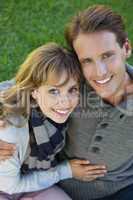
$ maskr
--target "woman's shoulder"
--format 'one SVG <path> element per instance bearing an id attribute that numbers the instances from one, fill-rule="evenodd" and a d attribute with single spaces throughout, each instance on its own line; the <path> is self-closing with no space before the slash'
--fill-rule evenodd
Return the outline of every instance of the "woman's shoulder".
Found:
<path id="1" fill-rule="evenodd" d="M 26 119 L 22 116 L 11 116 L 7 118 L 7 122 L 6 120 L 5 123 L 3 127 L 0 127 L 0 139 L 11 143 L 15 143 L 17 142 L 18 144 L 18 140 L 20 141 L 27 137 L 29 137 L 28 120 Z"/>

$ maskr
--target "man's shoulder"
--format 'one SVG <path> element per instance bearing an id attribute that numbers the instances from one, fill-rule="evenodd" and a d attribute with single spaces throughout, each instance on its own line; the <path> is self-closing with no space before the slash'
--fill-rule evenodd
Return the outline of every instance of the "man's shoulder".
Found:
<path id="1" fill-rule="evenodd" d="M 5 90 L 11 87 L 15 84 L 15 80 L 13 79 L 9 80 L 8 80 L 1 82 L 0 83 L 0 91 Z"/>
<path id="2" fill-rule="evenodd" d="M 129 75 L 133 81 L 133 66 L 127 63 L 126 64 L 126 70 Z"/>

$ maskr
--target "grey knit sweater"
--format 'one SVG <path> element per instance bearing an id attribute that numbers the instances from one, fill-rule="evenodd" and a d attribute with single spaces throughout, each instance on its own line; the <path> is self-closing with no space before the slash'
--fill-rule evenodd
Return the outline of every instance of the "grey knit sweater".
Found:
<path id="1" fill-rule="evenodd" d="M 92 91 L 88 91 L 88 87 L 83 85 L 82 94 L 81 98 L 82 104 L 75 112 L 72 117 L 68 134 L 67 142 L 66 146 L 64 150 L 64 155 L 70 158 L 74 157 L 87 159 L 93 163 L 100 164 L 98 163 L 106 164 L 108 171 L 105 177 L 89 182 L 83 182 L 73 179 L 66 180 L 61 182 L 60 185 L 71 196 L 73 200 L 86 200 L 95 199 L 107 196 L 113 194 L 123 188 L 133 183 L 133 96 L 130 96 L 120 104 L 116 107 L 111 106 L 111 105 L 104 102 Z M 133 68 L 127 64 L 127 71 L 133 80 Z"/>

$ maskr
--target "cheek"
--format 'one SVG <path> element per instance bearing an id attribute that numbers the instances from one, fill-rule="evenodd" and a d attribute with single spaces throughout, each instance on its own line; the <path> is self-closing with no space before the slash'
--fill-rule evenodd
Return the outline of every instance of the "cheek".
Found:
<path id="1" fill-rule="evenodd" d="M 78 99 L 74 101 L 73 104 L 73 108 L 75 108 L 79 102 L 79 99 Z"/>
<path id="2" fill-rule="evenodd" d="M 87 80 L 91 78 L 92 76 L 93 78 L 94 70 L 93 71 L 92 67 L 86 65 L 86 67 L 85 65 L 82 69 L 83 74 Z"/>
<path id="3" fill-rule="evenodd" d="M 117 74 L 117 73 L 121 71 L 121 72 L 124 71 L 125 66 L 124 65 L 125 61 L 124 57 L 120 54 L 118 55 L 113 59 L 112 58 L 111 62 L 109 66 L 110 70 L 111 71 Z"/>
<path id="4" fill-rule="evenodd" d="M 79 97 L 75 97 L 71 103 L 71 107 L 74 109 L 79 103 Z"/>
<path id="5" fill-rule="evenodd" d="M 119 76 L 120 76 L 125 73 L 125 67 L 123 62 L 121 61 L 123 60 L 118 60 L 118 59 L 114 61 L 110 67 L 110 71 L 115 74 Z"/>
<path id="6" fill-rule="evenodd" d="M 48 115 L 50 111 L 51 106 L 52 107 L 50 102 L 48 101 L 46 101 L 48 100 L 44 98 L 40 98 L 38 102 L 38 104 L 40 108 L 44 115 L 48 116 Z"/>
<path id="7" fill-rule="evenodd" d="M 44 96 L 42 96 L 40 95 L 37 100 L 37 102 L 40 108 L 44 110 L 45 109 L 49 107 L 50 103 L 49 99 Z"/>

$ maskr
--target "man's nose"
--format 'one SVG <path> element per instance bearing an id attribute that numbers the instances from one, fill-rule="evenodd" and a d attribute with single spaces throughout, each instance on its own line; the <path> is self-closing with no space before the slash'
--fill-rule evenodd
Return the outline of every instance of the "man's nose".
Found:
<path id="1" fill-rule="evenodd" d="M 96 73 L 98 77 L 102 77 L 106 75 L 108 72 L 108 68 L 106 64 L 103 62 L 100 61 L 96 62 Z"/>

